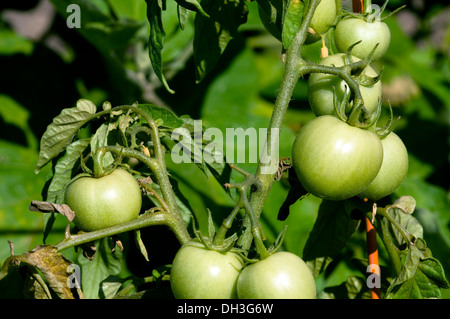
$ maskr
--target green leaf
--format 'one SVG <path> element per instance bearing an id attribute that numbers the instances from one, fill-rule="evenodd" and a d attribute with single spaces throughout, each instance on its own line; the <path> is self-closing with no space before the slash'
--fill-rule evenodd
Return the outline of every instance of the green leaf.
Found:
<path id="1" fill-rule="evenodd" d="M 290 0 L 284 0 L 280 1 L 274 0 L 257 0 L 258 6 L 258 10 L 260 18 L 263 24 L 267 31 L 277 39 L 282 41 L 282 32 L 286 11 L 288 7 Z"/>
<path id="2" fill-rule="evenodd" d="M 169 86 L 164 76 L 163 71 L 163 65 L 162 52 L 164 45 L 165 32 L 163 27 L 162 14 L 163 6 L 165 6 L 165 0 L 156 1 L 146 0 L 147 6 L 147 18 L 150 24 L 149 51 L 150 60 L 151 60 L 154 72 L 163 84 L 167 91 L 171 93 L 175 93 Z"/>
<path id="3" fill-rule="evenodd" d="M 248 12 L 248 8 L 243 0 L 230 0 L 225 2 L 213 0 L 202 0 L 202 6 L 209 14 L 209 18 L 202 15 L 197 15 L 195 19 L 194 56 L 196 67 L 196 79 L 198 83 L 204 78 L 206 74 L 212 70 L 219 60 L 230 40 L 236 37 L 240 25 L 246 22 Z"/>
<path id="4" fill-rule="evenodd" d="M 314 276 L 317 277 L 327 266 L 341 251 L 346 245 L 351 236 L 357 228 L 359 221 L 352 220 L 347 214 L 344 201 L 331 201 L 323 200 L 318 213 L 317 219 L 305 245 L 303 253 L 303 258 L 312 268 Z"/>
<path id="5" fill-rule="evenodd" d="M 66 184 L 70 181 L 75 165 L 80 161 L 81 155 L 84 151 L 90 144 L 90 138 L 75 141 L 68 146 L 65 153 L 57 162 L 55 166 L 53 175 L 52 180 L 48 188 L 47 193 L 46 200 L 50 202 L 59 203 L 63 202 L 64 189 Z"/>
<path id="6" fill-rule="evenodd" d="M 319 296 L 320 299 L 370 299 L 370 292 L 367 286 L 366 279 L 361 277 L 353 276 L 349 276 L 346 281 L 339 285 L 340 286 L 327 287 Z"/>
<path id="7" fill-rule="evenodd" d="M 445 277 L 444 271 L 442 266 L 438 260 L 432 257 L 425 258 L 422 252 L 416 247 L 416 246 L 410 245 L 404 265 L 400 274 L 392 283 L 388 290 L 385 298 L 392 299 L 412 299 L 435 298 L 441 298 L 441 288 L 450 288 L 449 284 Z"/>
<path id="8" fill-rule="evenodd" d="M 162 126 L 168 128 L 176 128 L 181 127 L 185 122 L 171 111 L 166 108 L 150 104 L 139 104 L 138 107 L 144 111 L 154 120 L 162 120 Z"/>
<path id="9" fill-rule="evenodd" d="M 149 261 L 148 253 L 144 243 L 142 239 L 140 230 L 139 229 L 134 232 L 136 245 L 137 245 L 142 255 L 145 259 L 147 261 Z"/>
<path id="10" fill-rule="evenodd" d="M 109 145 L 109 138 L 110 132 L 116 128 L 115 124 L 110 122 L 105 122 L 98 128 L 96 132 L 91 138 L 90 147 L 93 155 L 97 150 L 97 149 Z M 114 156 L 108 151 L 102 158 L 102 168 L 106 168 L 114 162 Z"/>
<path id="11" fill-rule="evenodd" d="M 99 298 L 100 289 L 103 281 L 110 276 L 119 276 L 123 270 L 123 261 L 124 257 L 122 253 L 119 251 L 112 252 L 112 248 L 110 242 L 110 238 L 104 238 L 96 242 L 96 246 L 97 248 L 93 260 L 88 260 L 80 254 L 78 261 L 81 267 L 81 285 L 87 299 L 95 299 Z"/>
<path id="12" fill-rule="evenodd" d="M 26 108 L 21 105 L 12 98 L 6 95 L 0 94 L 0 117 L 3 118 L 4 122 L 10 124 L 14 125 L 21 129 L 24 133 L 26 137 L 29 147 L 33 149 L 37 147 L 37 141 L 35 136 L 29 125 L 29 121 L 30 113 Z M 1 33 L 0 36 L 1 39 Z"/>
<path id="13" fill-rule="evenodd" d="M 116 16 L 123 19 L 131 19 L 139 21 L 142 21 L 146 19 L 145 10 L 146 10 L 146 6 L 144 2 L 139 0 L 129 0 L 125 1 L 121 0 L 109 0 L 108 3 L 112 8 Z"/>
<path id="14" fill-rule="evenodd" d="M 52 123 L 48 126 L 41 139 L 39 158 L 35 168 L 35 173 L 39 172 L 41 168 L 45 166 L 49 161 L 55 157 L 69 145 L 81 127 L 85 125 L 91 119 L 95 118 L 96 110 L 96 106 L 90 101 L 81 99 L 77 102 L 76 107 L 64 109 L 59 115 L 54 118 Z"/>
<path id="15" fill-rule="evenodd" d="M 55 164 L 52 178 L 47 190 L 46 201 L 57 203 L 63 203 L 65 188 L 68 182 L 71 180 L 74 169 L 76 165 L 80 161 L 81 155 L 90 143 L 90 138 L 75 141 L 68 146 L 65 153 Z M 53 226 L 56 217 L 54 213 L 44 214 L 44 235 L 43 240 L 45 241 Z"/>
<path id="16" fill-rule="evenodd" d="M 131 20 L 124 20 L 122 21 L 112 21 L 108 23 L 93 21 L 87 23 L 79 30 L 87 39 L 101 51 L 105 52 L 109 52 L 112 50 L 123 50 L 129 47 L 129 45 L 133 42 L 136 35 L 142 28 L 144 24 Z"/>
<path id="17" fill-rule="evenodd" d="M 118 7 L 118 1 L 114 1 L 111 5 L 115 14 L 119 13 L 119 20 L 113 15 L 107 2 L 103 0 L 96 1 L 88 0 L 82 0 L 75 2 L 79 7 L 79 16 L 81 27 L 76 29 L 81 34 L 97 48 L 103 53 L 110 55 L 117 59 L 118 54 L 111 54 L 113 50 L 124 50 L 128 48 L 130 44 L 134 42 L 137 32 L 146 26 L 141 19 L 135 20 L 129 18 L 141 17 L 143 14 L 137 11 L 142 9 L 142 4 L 129 1 L 126 2 L 127 9 L 125 13 L 124 6 Z M 52 3 L 64 19 L 71 19 L 72 12 L 67 12 L 68 6 L 74 3 L 70 0 L 51 0 Z M 128 19 L 121 17 L 129 17 Z"/>
<path id="18" fill-rule="evenodd" d="M 103 299 L 112 299 L 117 293 L 123 284 L 125 280 L 117 277 L 115 276 L 110 276 L 101 282 L 99 297 Z"/>
<path id="19" fill-rule="evenodd" d="M 15 33 L 14 31 L 5 29 L 0 29 L 0 55 L 12 55 L 21 53 L 25 55 L 30 55 L 34 48 L 33 42 Z"/>
<path id="20" fill-rule="evenodd" d="M 393 206 L 396 208 L 400 209 L 403 213 L 407 214 L 411 214 L 414 212 L 416 204 L 416 200 L 411 196 L 402 196 L 395 201 Z"/>
<path id="21" fill-rule="evenodd" d="M 34 168 L 39 155 L 37 151 L 23 146 L 6 141 L 0 140 L 0 232 L 0 264 L 10 255 L 9 248 L 7 244 L 7 240 L 13 241 L 16 252 L 22 252 L 30 250 L 37 245 L 42 243 L 42 215 L 28 211 L 31 200 L 38 200 L 42 199 L 42 189 L 45 184 L 51 167 L 45 167 L 39 175 L 34 174 Z M 63 229 L 53 231 L 51 238 L 60 240 L 61 238 Z"/>
<path id="22" fill-rule="evenodd" d="M 393 206 L 389 210 L 389 212 L 395 221 L 400 225 L 410 234 L 416 238 L 423 238 L 423 228 L 421 224 L 417 220 L 414 216 L 406 214 L 400 209 Z M 397 241 L 396 245 L 399 246 L 406 243 L 405 239 L 395 226 L 391 225 L 391 231 L 393 236 Z"/>
<path id="23" fill-rule="evenodd" d="M 304 8 L 304 3 L 300 0 L 291 0 L 288 7 L 283 23 L 282 36 L 282 41 L 284 49 L 288 49 L 292 40 L 295 36 L 301 24 L 303 18 Z"/>
<path id="24" fill-rule="evenodd" d="M 209 16 L 203 9 L 200 3 L 196 0 L 176 0 L 179 6 L 180 7 L 193 11 L 197 12 L 208 18 Z"/>

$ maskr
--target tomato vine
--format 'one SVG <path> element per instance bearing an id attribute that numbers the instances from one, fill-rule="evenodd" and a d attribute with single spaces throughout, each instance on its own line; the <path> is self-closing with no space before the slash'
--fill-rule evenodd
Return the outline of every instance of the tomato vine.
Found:
<path id="1" fill-rule="evenodd" d="M 171 283 L 175 297 L 184 298 L 291 298 L 317 298 L 314 280 L 325 270 L 344 247 L 361 222 L 365 224 L 368 260 L 364 262 L 379 281 L 381 275 L 376 234 L 380 236 L 395 273 L 389 282 L 383 277 L 384 290 L 379 286 L 371 287 L 371 297 L 375 299 L 400 297 L 408 282 L 416 280 L 414 272 L 421 271 L 422 279 L 434 288 L 429 297 L 439 296 L 439 289 L 449 287 L 441 264 L 432 254 L 416 225 L 418 221 L 412 216 L 416 203 L 412 196 L 403 196 L 384 207 L 378 207 L 378 201 L 391 194 L 404 180 L 408 166 L 408 154 L 400 138 L 392 132 L 395 122 L 391 107 L 386 126 L 379 127 L 382 100 L 377 101 L 376 109 L 366 107 L 361 85 L 369 86 L 381 81 L 382 71 L 372 77 L 364 73 L 380 56 L 378 43 L 356 59 L 353 52 L 364 39 L 351 43 L 338 53 L 343 65 L 315 63 L 305 58 L 303 49 L 308 42 L 321 41 L 322 59 L 340 46 L 333 42 L 338 23 L 345 17 L 357 15 L 360 19 L 371 12 L 371 0 L 352 0 L 353 12 L 346 12 L 336 0 L 324 28 L 312 24 L 322 0 L 296 1 L 257 0 L 257 5 L 264 27 L 279 41 L 283 72 L 267 129 L 266 144 L 257 164 L 255 173 L 248 172 L 238 165 L 227 163 L 197 163 L 205 173 L 212 172 L 217 181 L 227 168 L 240 175 L 240 182 L 228 180 L 223 184 L 224 189 L 236 194 L 228 215 L 220 222 L 214 221 L 214 212 L 208 211 L 208 235 L 196 230 L 193 215 L 185 212 L 167 162 L 175 144 L 173 136 L 178 136 L 183 147 L 195 149 L 188 156 L 196 157 L 195 147 L 204 149 L 204 144 L 196 142 L 195 124 L 191 118 L 178 116 L 163 107 L 137 103 L 113 107 L 106 101 L 100 110 L 88 99 L 80 99 L 75 107 L 64 109 L 47 128 L 41 139 L 40 152 L 35 171 L 51 163 L 53 170 L 47 186 L 47 202 L 32 202 L 30 210 L 44 213 L 45 235 L 52 229 L 53 214 L 66 215 L 69 226 L 81 211 L 73 201 L 66 198 L 67 189 L 87 175 L 95 180 L 122 170 L 138 182 L 140 194 L 154 205 L 143 207 L 138 217 L 122 223 L 98 227 L 71 234 L 68 225 L 64 238 L 59 243 L 18 256 L 13 255 L 6 260 L 0 273 L 0 280 L 23 264 L 39 269 L 53 288 L 63 279 L 50 276 L 69 264 L 60 253 L 75 246 L 93 250 L 91 243 L 123 233 L 131 233 L 142 254 L 148 261 L 148 255 L 139 231 L 156 226 L 167 226 L 181 246 L 171 266 L 157 277 Z M 193 45 L 196 61 L 196 79 L 200 82 L 212 68 L 245 19 L 248 8 L 243 1 L 194 1 L 176 1 L 180 25 L 183 29 L 191 11 L 195 13 L 196 26 Z M 289 176 L 291 203 L 310 195 L 322 200 L 317 219 L 306 243 L 302 259 L 293 252 L 280 252 L 287 229 L 283 229 L 269 246 L 262 225 L 263 209 L 275 184 L 286 172 Z M 346 90 L 341 98 L 333 93 L 334 114 L 320 114 L 301 128 L 293 145 L 292 156 L 285 164 L 280 162 L 277 146 L 280 136 L 297 83 L 316 74 L 332 75 L 342 80 Z M 149 26 L 149 56 L 155 75 L 169 94 L 174 94 L 163 72 L 163 50 L 165 35 L 163 17 L 166 1 L 146 1 Z M 81 129 L 95 123 L 96 133 L 86 138 L 79 134 Z M 339 239 L 331 243 L 321 237 L 326 231 L 340 234 Z M 57 267 L 42 262 L 41 254 L 59 261 Z M 383 172 L 383 160 L 399 161 Z M 74 297 L 71 291 L 63 290 L 55 292 L 61 297 Z M 205 48 L 212 45 L 209 41 L 218 43 L 211 55 L 206 54 Z M 120 297 L 127 295 L 131 288 L 124 288 L 116 294 Z M 395 138 L 396 147 L 384 146 L 391 138 Z M 375 183 L 378 176 L 393 183 Z M 189 222 L 194 226 L 192 232 L 188 228 Z M 289 278 L 283 284 L 278 278 Z M 142 281 L 154 282 L 154 277 Z"/>

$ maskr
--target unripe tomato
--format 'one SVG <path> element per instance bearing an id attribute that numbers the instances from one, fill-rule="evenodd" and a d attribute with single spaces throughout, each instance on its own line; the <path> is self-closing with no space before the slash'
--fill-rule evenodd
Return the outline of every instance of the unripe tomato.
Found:
<path id="1" fill-rule="evenodd" d="M 140 212 L 142 201 L 140 188 L 134 177 L 129 173 L 122 169 L 116 169 L 109 174 L 99 178 L 89 177 L 82 177 L 72 182 L 68 187 L 65 193 L 65 202 L 75 213 L 74 224 L 80 229 L 84 231 L 93 231 L 109 227 L 133 220 L 137 218 Z"/>
<path id="2" fill-rule="evenodd" d="M 243 260 L 239 255 L 233 252 L 229 252 L 223 253 L 208 249 L 198 240 L 194 239 L 183 245 L 176 254 L 172 264 L 170 279 L 171 288 L 175 298 L 180 299 L 231 299 L 236 298 L 236 281 L 243 266 Z"/>
<path id="3" fill-rule="evenodd" d="M 334 105 L 335 101 L 339 103 L 343 101 L 345 92 L 347 91 L 348 96 L 350 91 L 344 80 L 337 76 L 323 73 L 312 73 L 308 80 L 308 97 L 311 109 L 315 114 L 316 116 L 325 115 L 336 115 Z M 382 94 L 382 85 L 380 80 L 374 84 L 366 86 L 360 84 L 359 87 L 366 109 L 371 113 L 376 110 Z M 319 63 L 323 65 L 339 67 L 345 65 L 345 54 L 341 53 L 338 53 L 325 58 Z M 362 74 L 371 77 L 375 77 L 379 75 L 371 66 L 367 66 L 364 70 Z M 354 62 L 361 60 L 359 58 L 353 57 Z"/>
<path id="4" fill-rule="evenodd" d="M 316 34 L 308 33 L 306 43 L 311 43 L 317 41 L 321 39 L 321 34 L 325 34 L 330 28 L 333 24 L 336 18 L 337 11 L 336 4 L 335 0 L 321 0 L 315 11 L 312 19 L 310 24 L 310 28 L 314 30 Z"/>
<path id="5" fill-rule="evenodd" d="M 351 49 L 352 54 L 362 59 L 365 59 L 377 44 L 379 44 L 373 56 L 373 60 L 378 60 L 387 52 L 390 42 L 391 37 L 389 28 L 386 23 L 378 20 L 371 22 L 358 18 L 347 18 L 349 19 L 344 19 L 339 22 L 336 27 L 334 36 L 337 49 L 341 52 L 346 53 L 349 47 L 359 41 L 362 41 Z"/>
<path id="6" fill-rule="evenodd" d="M 318 197 L 331 200 L 343 200 L 360 194 L 374 179 L 380 170 L 383 158 L 383 148 L 380 140 L 376 134 L 370 131 L 351 126 L 337 118 L 328 114 L 314 119 L 301 128 L 293 144 L 292 157 L 293 166 L 300 182 L 307 191 Z"/>
<path id="7" fill-rule="evenodd" d="M 380 170 L 375 178 L 363 192 L 359 197 L 370 199 L 376 201 L 394 192 L 399 187 L 406 177 L 408 169 L 408 155 L 406 147 L 400 138 L 393 132 L 392 132 L 381 140 L 383 148 L 383 161 Z"/>
<path id="8" fill-rule="evenodd" d="M 316 288 L 314 278 L 310 270 L 306 264 L 301 258 L 294 254 L 289 252 L 277 252 L 262 260 L 252 264 L 244 268 L 238 278 L 237 283 L 237 291 L 239 299 L 316 299 Z"/>

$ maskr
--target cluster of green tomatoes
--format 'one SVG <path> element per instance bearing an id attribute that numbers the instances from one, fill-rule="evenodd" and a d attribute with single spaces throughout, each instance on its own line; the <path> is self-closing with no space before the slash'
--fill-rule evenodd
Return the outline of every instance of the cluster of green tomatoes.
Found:
<path id="1" fill-rule="evenodd" d="M 334 74 L 312 73 L 308 80 L 310 107 L 317 117 L 301 128 L 294 142 L 292 152 L 292 162 L 299 181 L 310 194 L 329 200 L 343 200 L 356 196 L 376 201 L 394 192 L 404 180 L 408 167 L 408 156 L 405 146 L 398 136 L 390 130 L 379 130 L 377 126 L 359 122 L 349 123 L 348 119 L 355 110 L 354 100 L 346 82 Z M 263 259 L 250 262 L 234 249 L 224 252 L 210 249 L 197 239 L 193 239 L 180 248 L 173 261 L 170 277 L 170 283 L 175 298 L 195 299 L 206 298 L 253 298 L 257 299 L 286 298 L 316 298 L 316 291 L 314 277 L 305 262 L 295 254 L 283 251 L 275 252 Z M 93 231 L 123 223 L 137 218 L 141 208 L 141 194 L 139 185 L 131 174 L 122 169 L 116 169 L 110 173 L 100 178 L 83 177 L 76 180 L 69 185 L 65 193 L 65 202 L 76 212 L 74 224 L 83 231 Z M 390 40 L 389 28 L 381 21 L 370 22 L 363 15 L 343 17 L 335 27 L 334 40 L 339 53 L 324 58 L 319 64 L 339 67 L 365 59 L 370 53 L 373 61 L 382 57 L 388 48 Z M 379 112 L 381 97 L 381 83 L 375 69 L 369 65 L 352 76 L 358 83 L 366 115 Z M 307 42 L 317 41 L 336 21 L 336 0 L 322 0 L 315 12 L 311 25 L 313 32 Z"/>
<path id="2" fill-rule="evenodd" d="M 311 109 L 317 117 L 302 127 L 295 140 L 292 151 L 292 162 L 299 181 L 309 193 L 328 200 L 344 200 L 355 196 L 376 201 L 394 192 L 401 184 L 406 176 L 408 168 L 408 157 L 406 147 L 398 136 L 389 128 L 380 128 L 376 126 L 379 114 L 382 96 L 382 86 L 379 74 L 369 63 L 365 68 L 351 74 L 357 83 L 364 103 L 358 107 L 352 99 L 352 94 L 346 82 L 338 76 L 315 72 L 308 77 L 308 95 Z M 343 17 L 337 24 L 334 31 L 334 43 L 340 52 L 323 58 L 320 65 L 342 67 L 357 62 L 370 56 L 372 62 L 380 59 L 387 51 L 390 41 L 390 32 L 388 26 L 378 18 L 367 15 L 350 14 Z M 335 0 L 322 0 L 315 13 L 311 25 L 317 24 L 320 31 L 325 33 L 334 19 Z M 358 119 L 352 123 L 348 120 L 354 113 L 358 117 L 362 112 L 363 106 L 367 123 Z"/>

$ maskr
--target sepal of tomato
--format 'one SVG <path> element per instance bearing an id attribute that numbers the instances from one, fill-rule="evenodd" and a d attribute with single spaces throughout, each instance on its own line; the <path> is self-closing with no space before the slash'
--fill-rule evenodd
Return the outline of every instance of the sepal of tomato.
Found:
<path id="1" fill-rule="evenodd" d="M 337 76 L 329 74 L 319 73 L 314 73 L 309 76 L 308 83 L 308 97 L 311 109 L 316 116 L 327 115 L 332 115 L 336 116 L 335 107 L 335 103 L 341 103 L 345 98 L 350 96 L 350 89 L 344 80 Z M 368 83 L 367 79 L 378 78 L 378 74 L 369 64 L 359 76 L 356 80 L 360 82 L 359 87 L 364 103 L 365 108 L 371 113 L 375 112 L 378 106 L 379 101 L 382 95 L 382 85 L 380 80 L 373 83 Z M 338 53 L 325 58 L 319 63 L 322 65 L 340 67 L 346 65 L 346 55 L 342 53 Z M 352 56 L 351 59 L 355 62 L 359 61 L 359 58 Z"/>

